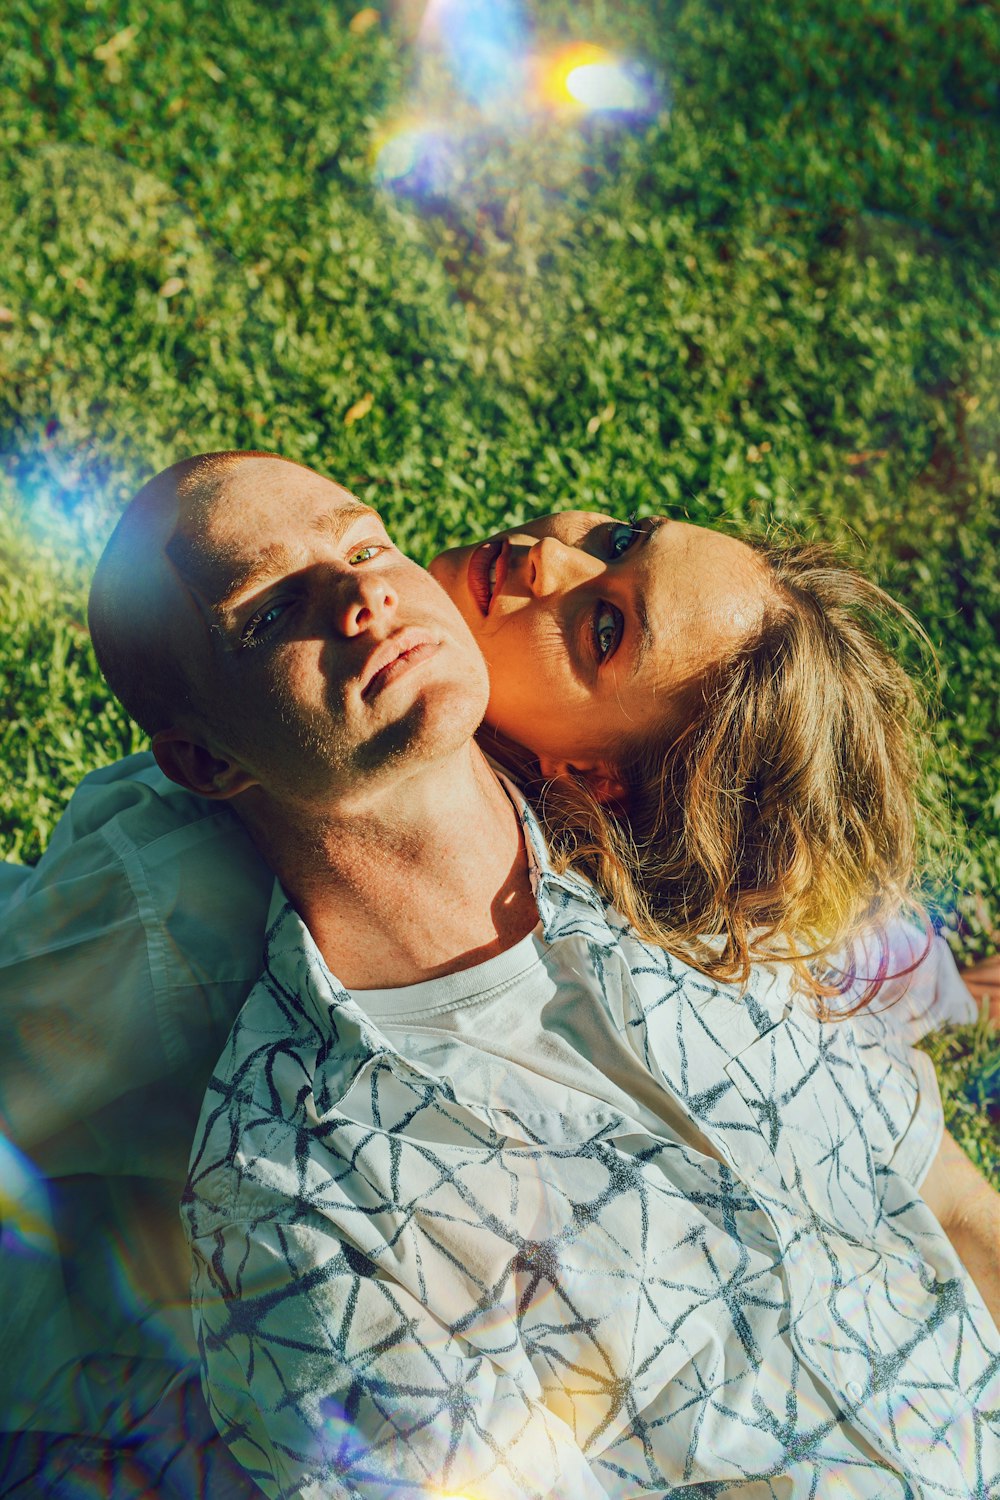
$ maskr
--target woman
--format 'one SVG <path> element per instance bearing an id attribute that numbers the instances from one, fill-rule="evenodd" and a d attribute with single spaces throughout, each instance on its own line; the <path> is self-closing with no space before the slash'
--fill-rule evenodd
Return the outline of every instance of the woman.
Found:
<path id="1" fill-rule="evenodd" d="M 720 980 L 743 981 L 756 960 L 789 962 L 819 1004 L 863 979 L 852 1009 L 872 999 L 891 964 L 886 922 L 915 905 L 912 894 L 917 780 L 923 742 L 920 694 L 883 641 L 888 628 L 921 630 L 904 608 L 824 546 L 745 539 L 660 517 L 625 523 L 587 511 L 545 516 L 477 545 L 446 550 L 430 567 L 461 610 L 490 666 L 490 746 L 534 794 L 559 855 L 587 873 L 638 931 Z M 862 934 L 876 953 L 860 960 Z M 920 958 L 904 945 L 904 969 Z"/>

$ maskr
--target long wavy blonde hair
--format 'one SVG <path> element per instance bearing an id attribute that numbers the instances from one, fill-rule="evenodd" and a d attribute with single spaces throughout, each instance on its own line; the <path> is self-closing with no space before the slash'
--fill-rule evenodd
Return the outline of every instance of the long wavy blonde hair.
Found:
<path id="1" fill-rule="evenodd" d="M 838 1014 L 851 1014 L 873 999 L 888 969 L 887 922 L 907 910 L 928 923 L 914 892 L 917 799 L 926 730 L 924 698 L 887 643 L 902 628 L 927 643 L 922 629 L 907 610 L 824 544 L 745 537 L 769 570 L 772 597 L 759 630 L 705 676 L 687 722 L 626 750 L 622 770 L 629 791 L 621 807 L 602 805 L 583 778 L 543 782 L 527 760 L 491 743 L 525 784 L 546 826 L 556 860 L 584 872 L 644 939 L 662 946 L 719 981 L 743 983 L 756 961 L 789 963 L 823 1015 L 832 996 L 864 986 Z M 873 940 L 880 956 L 873 973 L 859 975 L 857 953 L 871 950 Z"/>

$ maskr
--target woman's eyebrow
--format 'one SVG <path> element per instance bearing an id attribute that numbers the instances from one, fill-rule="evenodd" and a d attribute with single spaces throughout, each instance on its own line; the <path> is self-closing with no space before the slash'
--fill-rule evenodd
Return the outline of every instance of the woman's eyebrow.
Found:
<path id="1" fill-rule="evenodd" d="M 640 543 L 640 548 L 647 546 L 655 534 L 664 527 L 671 524 L 668 517 L 654 517 L 648 519 L 648 526 L 645 521 L 640 521 L 639 525 L 645 528 Z"/>
<path id="2" fill-rule="evenodd" d="M 644 598 L 641 594 L 637 593 L 635 601 L 635 611 L 638 636 L 633 654 L 632 675 L 638 674 L 651 651 L 655 648 L 655 641 Z"/>
<path id="3" fill-rule="evenodd" d="M 641 669 L 650 652 L 655 648 L 655 640 L 646 605 L 644 593 L 637 589 L 635 599 L 635 612 L 638 637 L 633 655 L 632 674 L 637 674 Z M 644 531 L 638 546 L 639 552 L 647 547 L 652 538 L 660 529 L 669 524 L 668 517 L 653 517 Z"/>

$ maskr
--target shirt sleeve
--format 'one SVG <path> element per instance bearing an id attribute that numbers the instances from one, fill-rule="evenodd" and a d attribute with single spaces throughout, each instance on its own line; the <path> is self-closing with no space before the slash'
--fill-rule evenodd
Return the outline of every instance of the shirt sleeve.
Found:
<path id="1" fill-rule="evenodd" d="M 0 1336 L 0 1425 L 132 1440 L 135 1422 L 178 1367 L 197 1358 L 186 1300 L 190 1260 L 176 1212 L 203 1093 L 235 1015 L 260 971 L 262 934 L 272 882 L 233 816 L 169 786 L 146 754 L 91 774 L 76 791 L 38 865 L 0 882 L 0 1181 L 0 1284 L 11 1311 Z"/>
<path id="2" fill-rule="evenodd" d="M 268 1495 L 313 1500 L 424 1500 L 473 1495 L 479 1500 L 606 1500 L 606 1494 L 565 1423 L 506 1374 L 499 1358 L 487 1358 L 438 1321 L 409 1290 L 316 1216 L 294 1220 L 287 1204 L 276 1204 L 275 1212 L 224 1223 L 193 1239 L 194 1265 L 192 1304 L 203 1364 L 206 1395 L 214 1420 L 240 1463 Z"/>
<path id="3" fill-rule="evenodd" d="M 238 1009 L 259 973 L 263 930 L 272 881 L 234 817 L 167 784 L 146 754 L 87 777 L 74 795 L 40 864 L 18 881 L 0 916 L 0 1013 L 6 1042 L 0 1074 L 0 1128 L 25 1152 L 46 1145 L 45 1169 L 51 1173 L 156 1171 L 156 1140 L 174 1156 L 178 1108 L 189 1140 L 204 1087 Z M 171 1093 L 170 1118 L 148 1107 L 148 1087 L 163 1080 Z"/>
<path id="4" fill-rule="evenodd" d="M 875 1159 L 889 1165 L 914 1187 L 919 1188 L 939 1148 L 944 1130 L 944 1117 L 936 1074 L 930 1059 L 913 1045 L 924 1036 L 943 1025 L 975 1019 L 975 1004 L 960 977 L 948 945 L 938 936 L 931 938 L 918 926 L 897 919 L 887 925 L 888 974 L 868 1007 L 849 1019 L 833 1019 L 832 1027 L 847 1026 L 863 1087 L 866 1128 Z M 880 954 L 872 938 L 861 937 L 855 944 L 854 961 L 860 978 L 841 1000 L 850 1004 L 869 974 L 876 973 Z"/>
<path id="5" fill-rule="evenodd" d="M 916 1096 L 906 1128 L 897 1140 L 890 1161 L 891 1167 L 916 1188 L 920 1188 L 940 1147 L 944 1132 L 944 1116 L 936 1073 L 931 1058 L 910 1048 L 909 1062 L 914 1076 Z"/>
<path id="6" fill-rule="evenodd" d="M 977 1012 L 975 1001 L 960 977 L 953 955 L 944 939 L 935 935 L 928 941 L 927 934 L 912 923 L 896 920 L 887 925 L 885 939 L 888 949 L 888 973 L 870 1007 L 872 1013 L 884 1018 L 887 1028 L 905 1042 L 912 1044 L 941 1026 L 974 1022 Z M 865 975 L 877 972 L 879 950 L 872 939 L 861 937 L 855 945 L 854 961 L 863 983 Z"/>

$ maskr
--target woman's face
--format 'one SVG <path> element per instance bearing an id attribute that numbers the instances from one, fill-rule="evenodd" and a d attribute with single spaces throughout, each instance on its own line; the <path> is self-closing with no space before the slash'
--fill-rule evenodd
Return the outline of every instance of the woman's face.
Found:
<path id="1" fill-rule="evenodd" d="M 431 572 L 457 604 L 486 659 L 491 679 L 487 722 L 537 755 L 544 775 L 558 775 L 569 767 L 608 781 L 646 731 L 682 721 L 685 697 L 709 666 L 759 624 L 769 590 L 764 566 L 750 548 L 727 534 L 664 518 L 648 518 L 631 525 L 597 513 L 569 511 L 540 518 L 480 544 L 446 550 L 431 563 Z M 619 795 L 609 783 L 607 795 Z"/>

